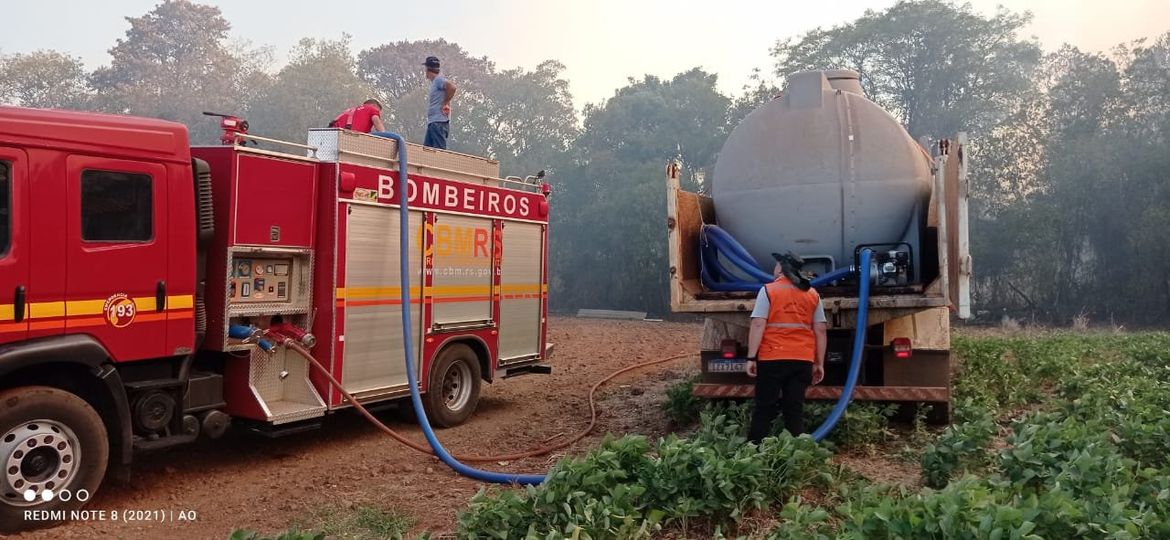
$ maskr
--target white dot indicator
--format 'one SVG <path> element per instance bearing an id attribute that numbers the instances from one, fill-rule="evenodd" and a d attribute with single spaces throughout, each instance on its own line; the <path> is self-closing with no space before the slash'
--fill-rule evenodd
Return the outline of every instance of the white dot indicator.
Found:
<path id="1" fill-rule="evenodd" d="M 26 489 L 23 494 L 24 498 L 27 502 L 31 502 L 35 500 L 36 496 L 36 492 L 31 489 Z"/>
<path id="2" fill-rule="evenodd" d="M 54 497 L 54 492 L 50 489 L 45 489 L 41 494 L 42 500 L 45 502 L 50 502 Z"/>

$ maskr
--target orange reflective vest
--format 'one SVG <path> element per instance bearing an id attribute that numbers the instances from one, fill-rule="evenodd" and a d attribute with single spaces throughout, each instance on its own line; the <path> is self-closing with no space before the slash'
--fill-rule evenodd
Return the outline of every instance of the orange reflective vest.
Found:
<path id="1" fill-rule="evenodd" d="M 782 276 L 764 287 L 770 303 L 766 326 L 758 352 L 758 359 L 762 361 L 773 360 L 800 360 L 812 362 L 816 356 L 816 338 L 813 327 L 814 313 L 820 301 L 819 293 L 814 289 L 802 291 Z"/>

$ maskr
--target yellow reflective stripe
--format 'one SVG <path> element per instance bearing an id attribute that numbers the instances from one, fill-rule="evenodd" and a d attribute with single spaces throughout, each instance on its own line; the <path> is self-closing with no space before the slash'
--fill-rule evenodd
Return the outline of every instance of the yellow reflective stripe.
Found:
<path id="1" fill-rule="evenodd" d="M 29 319 L 101 315 L 104 311 L 105 299 L 96 299 L 92 300 L 78 300 L 28 303 L 27 314 Z M 168 297 L 167 309 L 191 309 L 194 304 L 194 295 L 173 295 Z M 151 311 L 156 310 L 156 299 L 152 297 L 134 297 L 133 299 L 139 311 Z M 0 304 L 0 321 L 11 321 L 15 319 L 13 304 Z"/>
<path id="2" fill-rule="evenodd" d="M 148 311 L 156 311 L 156 297 L 150 296 L 148 297 L 134 297 L 132 298 L 135 303 L 136 307 L 139 312 Z"/>
<path id="3" fill-rule="evenodd" d="M 480 295 L 487 295 L 490 291 L 490 285 L 481 285 L 477 286 L 450 286 L 428 287 L 427 290 L 432 296 L 455 296 Z"/>
<path id="4" fill-rule="evenodd" d="M 401 296 L 401 287 L 349 287 L 347 288 L 337 288 L 337 294 L 339 299 L 349 299 L 353 300 L 364 299 L 371 299 L 383 297 L 396 297 Z M 411 287 L 410 291 L 412 295 L 419 295 L 419 287 Z"/>
<path id="5" fill-rule="evenodd" d="M 29 318 L 35 318 L 63 317 L 66 313 L 66 303 L 61 300 L 56 302 L 38 302 L 29 304 Z"/>
<path id="6" fill-rule="evenodd" d="M 336 289 L 336 295 L 338 299 L 362 300 L 381 298 L 393 298 L 401 296 L 401 287 L 342 287 Z M 425 289 L 428 294 L 434 296 L 455 296 L 488 295 L 492 287 L 488 285 L 450 285 L 448 286 L 432 286 Z M 547 285 L 537 284 L 509 284 L 501 285 L 500 290 L 503 294 L 519 294 L 543 292 L 547 292 Z M 411 287 L 411 296 L 417 296 L 420 291 L 419 287 Z"/>
<path id="7" fill-rule="evenodd" d="M 69 316 L 75 316 L 98 315 L 103 314 L 106 300 L 86 300 L 70 301 L 66 302 L 66 314 Z M 139 311 L 152 311 L 156 310 L 156 298 L 152 296 L 146 297 L 133 297 L 132 299 Z"/>
<path id="8" fill-rule="evenodd" d="M 541 284 L 537 283 L 531 284 L 503 284 L 501 287 L 503 293 L 508 294 L 518 294 L 544 292 L 544 288 Z"/>
<path id="9" fill-rule="evenodd" d="M 82 301 L 70 301 L 66 302 L 66 313 L 71 316 L 90 315 L 102 314 L 104 309 L 105 300 L 84 300 Z"/>
<path id="10" fill-rule="evenodd" d="M 193 295 L 172 295 L 167 297 L 167 309 L 185 309 L 192 308 L 194 299 Z"/>

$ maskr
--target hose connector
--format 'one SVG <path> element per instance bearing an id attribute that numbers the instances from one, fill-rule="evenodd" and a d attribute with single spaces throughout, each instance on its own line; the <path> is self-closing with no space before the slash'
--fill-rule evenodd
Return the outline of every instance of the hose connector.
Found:
<path id="1" fill-rule="evenodd" d="M 257 336 L 260 331 L 259 329 L 253 326 L 241 325 L 229 325 L 228 336 L 231 338 L 240 340 L 250 344 Z"/>
<path id="2" fill-rule="evenodd" d="M 303 346 L 308 349 L 312 349 L 316 343 L 316 339 L 314 335 L 292 324 L 283 322 L 271 326 L 270 330 L 292 338 Z"/>
<path id="3" fill-rule="evenodd" d="M 271 342 L 264 338 L 264 331 L 254 326 L 242 325 L 230 325 L 228 332 L 228 336 L 233 339 L 237 339 L 246 344 L 254 343 L 263 351 L 271 353 L 276 348 Z"/>

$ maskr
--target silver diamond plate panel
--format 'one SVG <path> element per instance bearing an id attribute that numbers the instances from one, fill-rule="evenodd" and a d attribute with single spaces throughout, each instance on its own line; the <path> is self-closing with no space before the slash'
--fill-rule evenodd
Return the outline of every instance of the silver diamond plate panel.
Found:
<path id="1" fill-rule="evenodd" d="M 229 274 L 224 292 L 229 315 L 235 317 L 245 316 L 276 315 L 307 313 L 312 307 L 311 297 L 314 256 L 311 251 L 295 252 L 257 250 L 253 248 L 236 248 L 229 252 L 228 265 Z M 251 259 L 262 257 L 295 259 L 299 264 L 290 280 L 290 301 L 283 302 L 233 303 L 230 296 L 230 285 L 236 257 Z"/>
<path id="2" fill-rule="evenodd" d="M 257 347 L 252 347 L 250 351 L 249 364 L 249 383 L 263 402 L 270 402 L 282 400 L 284 392 L 283 385 L 279 375 L 283 368 L 285 351 L 279 350 L 271 354 L 263 352 Z"/>
<path id="3" fill-rule="evenodd" d="M 307 361 L 283 348 L 276 349 L 273 353 L 266 353 L 253 346 L 249 360 L 249 382 L 254 392 L 269 415 L 269 421 L 278 424 L 322 416 L 326 408 L 325 404 L 311 384 L 308 378 Z M 288 373 L 281 378 L 283 372 Z"/>
<path id="4" fill-rule="evenodd" d="M 306 156 L 315 157 L 324 162 L 338 162 L 338 129 L 328 128 L 326 129 L 309 129 L 307 136 L 307 145 L 316 148 L 315 154 L 312 150 L 306 150 Z"/>
<path id="5" fill-rule="evenodd" d="M 228 326 L 232 323 L 231 318 L 252 316 L 306 314 L 312 310 L 312 277 L 315 258 L 311 250 L 270 248 L 266 249 L 250 247 L 229 247 L 226 254 L 227 263 L 222 293 L 226 313 L 221 316 L 223 323 L 219 331 L 221 339 L 220 351 L 241 350 L 238 346 L 229 343 Z M 303 268 L 296 277 L 295 281 L 290 283 L 293 287 L 289 302 L 275 302 L 236 304 L 231 301 L 230 286 L 234 273 L 236 257 L 256 258 L 258 256 L 284 257 L 295 258 L 302 261 Z M 216 319 L 209 316 L 209 320 Z"/>

